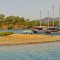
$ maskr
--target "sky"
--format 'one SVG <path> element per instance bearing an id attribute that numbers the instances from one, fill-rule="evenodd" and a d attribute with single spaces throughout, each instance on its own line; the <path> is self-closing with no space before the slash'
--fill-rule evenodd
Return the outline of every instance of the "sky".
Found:
<path id="1" fill-rule="evenodd" d="M 49 12 L 49 16 L 52 17 L 53 17 L 53 12 L 52 5 L 54 5 L 54 17 L 58 17 L 59 15 L 59 10 L 60 0 L 0 0 L 0 14 L 3 14 L 7 16 L 13 15 L 16 16 L 24 17 L 26 19 L 40 19 L 40 10 L 41 12 L 41 18 L 47 17 L 48 15 L 48 10 Z"/>

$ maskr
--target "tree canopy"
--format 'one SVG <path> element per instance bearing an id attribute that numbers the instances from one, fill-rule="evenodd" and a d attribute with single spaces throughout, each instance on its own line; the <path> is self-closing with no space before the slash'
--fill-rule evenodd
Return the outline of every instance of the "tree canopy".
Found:
<path id="1" fill-rule="evenodd" d="M 6 18 L 4 14 L 0 14 L 0 29 L 24 29 L 31 28 L 35 26 L 40 26 L 40 21 L 38 20 L 33 20 L 25 19 L 24 17 L 14 16 L 7 16 Z M 42 22 L 42 26 L 47 26 L 48 23 L 46 23 Z M 55 26 L 58 26 L 59 22 L 57 21 L 59 20 L 55 21 Z M 50 25 L 52 25 L 52 21 L 50 21 Z"/>

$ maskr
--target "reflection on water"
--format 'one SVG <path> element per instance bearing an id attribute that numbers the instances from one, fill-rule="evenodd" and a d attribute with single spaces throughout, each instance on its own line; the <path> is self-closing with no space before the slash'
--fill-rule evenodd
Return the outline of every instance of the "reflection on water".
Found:
<path id="1" fill-rule="evenodd" d="M 23 45 L 15 45 L 11 46 L 13 45 L 9 46 L 0 46 L 0 60 L 60 60 L 60 42 L 55 42 L 53 43 L 47 43 L 37 44 L 33 44 L 29 45 L 31 44 Z"/>

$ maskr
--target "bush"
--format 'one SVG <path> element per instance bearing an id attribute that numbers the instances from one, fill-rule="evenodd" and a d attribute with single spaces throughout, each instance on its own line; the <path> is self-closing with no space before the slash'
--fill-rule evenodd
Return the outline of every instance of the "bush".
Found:
<path id="1" fill-rule="evenodd" d="M 13 32 L 0 32 L 0 36 L 4 36 L 13 34 Z"/>

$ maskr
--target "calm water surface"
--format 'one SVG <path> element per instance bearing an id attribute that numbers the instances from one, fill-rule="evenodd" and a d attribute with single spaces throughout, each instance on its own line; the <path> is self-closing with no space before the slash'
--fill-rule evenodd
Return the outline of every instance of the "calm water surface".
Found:
<path id="1" fill-rule="evenodd" d="M 31 44 L 23 45 L 18 45 L 4 46 L 0 46 L 0 60 L 60 60 L 60 42 L 55 42 L 53 43 L 47 43 L 37 44 L 33 44 L 29 45 Z"/>
<path id="2" fill-rule="evenodd" d="M 15 30 L 12 29 L 8 30 L 0 30 L 0 32 L 8 32 L 6 31 L 11 32 L 12 32 L 16 34 L 20 34 L 23 33 L 24 30 Z"/>
<path id="3" fill-rule="evenodd" d="M 9 29 L 11 30 L 0 30 L 0 32 L 8 32 L 6 31 L 11 32 L 12 32 L 16 34 L 23 34 L 25 32 L 22 32 L 26 30 L 30 30 L 32 29 L 28 29 L 18 30 Z M 54 33 L 52 34 L 49 35 L 53 35 L 60 36 L 60 33 Z M 41 32 L 39 33 L 36 34 L 46 34 Z"/>

